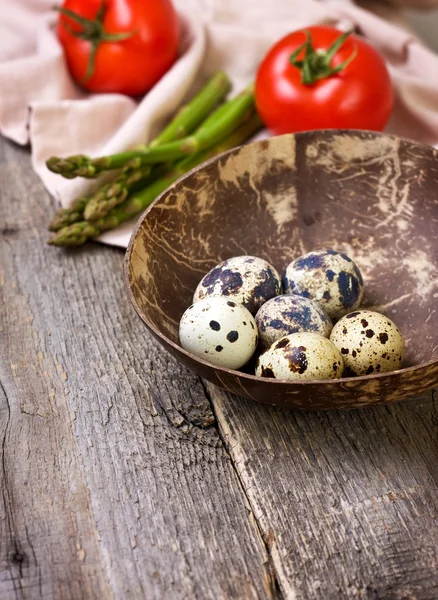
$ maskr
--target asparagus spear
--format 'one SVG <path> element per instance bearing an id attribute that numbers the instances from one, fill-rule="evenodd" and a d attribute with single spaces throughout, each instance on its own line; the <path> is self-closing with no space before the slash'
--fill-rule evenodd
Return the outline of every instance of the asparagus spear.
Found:
<path id="1" fill-rule="evenodd" d="M 207 116 L 215 106 L 223 100 L 230 90 L 231 84 L 227 75 L 221 71 L 215 74 L 192 100 L 180 109 L 168 125 L 149 145 L 155 146 L 182 138 L 191 133 Z M 135 165 L 130 166 L 120 174 L 119 178 L 106 185 L 96 194 L 101 198 L 116 198 L 116 205 L 124 200 L 131 189 L 135 189 L 137 183 L 141 184 L 150 171 L 149 167 L 135 169 Z M 49 230 L 56 231 L 63 227 L 81 219 L 86 205 L 91 198 L 80 198 L 68 208 L 58 211 L 49 226 Z"/>
<path id="2" fill-rule="evenodd" d="M 70 225 L 85 218 L 84 213 L 88 204 L 95 201 L 101 205 L 106 206 L 107 201 L 113 203 L 112 207 L 122 203 L 128 197 L 129 193 L 142 189 L 151 182 L 151 168 L 149 166 L 137 169 L 124 169 L 115 180 L 106 184 L 92 196 L 81 197 L 74 201 L 70 207 L 61 209 L 54 216 L 48 227 L 49 231 L 55 232 L 66 226 Z"/>
<path id="3" fill-rule="evenodd" d="M 176 160 L 205 149 L 211 148 L 234 130 L 237 124 L 252 111 L 254 104 L 254 86 L 253 84 L 240 94 L 216 110 L 193 135 L 180 140 L 152 147 L 144 147 L 139 149 L 93 159 L 85 155 L 78 155 L 65 158 L 52 157 L 45 163 L 49 169 L 68 178 L 79 176 L 87 178 L 95 178 L 104 171 L 121 168 L 127 165 L 133 166 L 148 165 Z"/>
<path id="4" fill-rule="evenodd" d="M 231 83 L 227 75 L 224 72 L 220 71 L 214 75 L 194 98 L 187 104 L 180 109 L 169 124 L 150 144 L 151 147 L 157 146 L 183 138 L 192 133 L 211 111 L 214 107 L 222 101 L 227 95 L 231 88 Z"/>
<path id="5" fill-rule="evenodd" d="M 240 103 L 236 106 L 235 99 L 227 102 L 221 106 L 206 119 L 194 133 L 193 138 L 203 139 L 206 134 L 211 135 L 211 131 L 216 130 L 214 141 L 218 142 L 229 134 L 230 127 L 236 128 L 235 118 L 241 121 L 248 117 L 244 113 L 242 117 L 242 108 Z M 89 201 L 85 209 L 84 214 L 85 220 L 92 221 L 96 221 L 106 216 L 110 211 L 127 198 L 130 187 L 129 182 L 130 176 L 128 175 L 125 181 L 123 175 L 115 186 L 110 185 L 105 189 L 103 194 L 99 194 Z M 133 171 L 133 187 L 140 189 L 144 186 L 147 181 L 148 170 L 146 165 L 146 175 L 141 178 L 141 185 L 135 184 L 138 179 L 136 175 L 141 173 L 141 166 Z M 254 111 L 253 102 L 249 109 L 253 113 Z M 208 146 L 211 146 L 211 139 L 209 139 Z"/>
<path id="6" fill-rule="evenodd" d="M 150 182 L 151 166 L 147 165 L 134 168 L 130 168 L 126 167 L 116 179 L 116 180 L 106 185 L 91 198 L 85 207 L 83 213 L 85 220 L 95 221 L 105 216 L 114 208 L 125 200 L 131 192 L 141 189 Z"/>
<path id="7" fill-rule="evenodd" d="M 63 227 L 71 224 L 82 219 L 84 210 L 90 198 L 87 196 L 77 198 L 69 207 L 64 209 L 60 209 L 55 215 L 49 225 L 49 231 L 57 231 Z"/>
<path id="8" fill-rule="evenodd" d="M 151 204 L 160 193 L 185 173 L 206 160 L 224 151 L 242 144 L 262 127 L 261 119 L 256 113 L 251 118 L 245 122 L 227 137 L 210 149 L 201 151 L 182 160 L 169 172 L 152 183 L 141 191 L 133 194 L 123 203 L 115 208 L 105 217 L 95 222 L 83 221 L 75 223 L 60 230 L 49 240 L 49 244 L 59 246 L 77 246 L 85 243 L 87 239 L 95 238 L 104 231 L 114 228 L 143 211 Z"/>

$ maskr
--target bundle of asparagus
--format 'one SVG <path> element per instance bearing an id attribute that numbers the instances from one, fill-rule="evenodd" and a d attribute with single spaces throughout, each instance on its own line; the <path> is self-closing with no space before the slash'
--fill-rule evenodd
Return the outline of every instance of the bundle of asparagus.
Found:
<path id="1" fill-rule="evenodd" d="M 161 192 L 185 173 L 209 158 L 243 143 L 262 127 L 262 123 L 255 109 L 253 86 L 249 87 L 232 99 L 223 101 L 230 89 L 230 82 L 226 74 L 218 72 L 190 102 L 178 112 L 168 126 L 150 143 L 122 153 L 93 159 L 84 155 L 71 156 L 66 158 L 52 157 L 46 163 L 50 170 L 67 178 L 81 177 L 94 178 L 105 172 L 117 169 L 115 178 L 104 185 L 92 196 L 78 198 L 69 208 L 60 210 L 49 225 L 50 230 L 56 232 L 47 243 L 58 246 L 78 246 L 107 230 L 112 229 L 145 210 Z"/>

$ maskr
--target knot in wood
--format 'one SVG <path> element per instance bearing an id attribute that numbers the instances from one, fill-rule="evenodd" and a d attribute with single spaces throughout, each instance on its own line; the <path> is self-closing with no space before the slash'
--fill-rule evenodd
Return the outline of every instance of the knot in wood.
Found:
<path id="1" fill-rule="evenodd" d="M 22 564 L 25 560 L 26 559 L 26 555 L 22 552 L 15 550 L 16 551 L 12 552 L 10 558 L 12 563 Z"/>

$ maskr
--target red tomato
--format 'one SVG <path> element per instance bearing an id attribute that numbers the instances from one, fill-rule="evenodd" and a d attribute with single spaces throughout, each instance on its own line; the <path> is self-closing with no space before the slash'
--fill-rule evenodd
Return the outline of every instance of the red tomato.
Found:
<path id="1" fill-rule="evenodd" d="M 261 63 L 256 78 L 255 95 L 257 109 L 266 126 L 275 134 L 289 133 L 306 130 L 331 128 L 381 130 L 388 121 L 393 105 L 393 93 L 390 77 L 383 59 L 375 49 L 358 37 L 346 34 L 340 39 L 342 32 L 327 26 L 313 26 L 289 34 L 273 46 Z M 312 42 L 306 44 L 306 38 Z"/>
<path id="2" fill-rule="evenodd" d="M 177 58 L 180 36 L 179 18 L 170 0 L 104 0 L 65 0 L 60 9 L 61 13 L 57 28 L 57 34 L 63 47 L 68 66 L 72 77 L 85 88 L 92 92 L 107 92 L 122 93 L 133 96 L 144 94 L 157 82 L 172 65 Z M 93 43 L 96 49 L 93 61 Z M 92 74 L 86 70 L 92 67 Z"/>

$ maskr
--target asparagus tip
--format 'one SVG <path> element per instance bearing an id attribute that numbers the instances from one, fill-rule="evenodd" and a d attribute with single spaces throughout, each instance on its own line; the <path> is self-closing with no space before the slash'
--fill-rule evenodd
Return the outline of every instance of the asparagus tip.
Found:
<path id="1" fill-rule="evenodd" d="M 58 174 L 60 172 L 59 169 L 59 158 L 55 156 L 53 156 L 46 160 L 46 165 L 49 170 L 53 172 Z"/>

